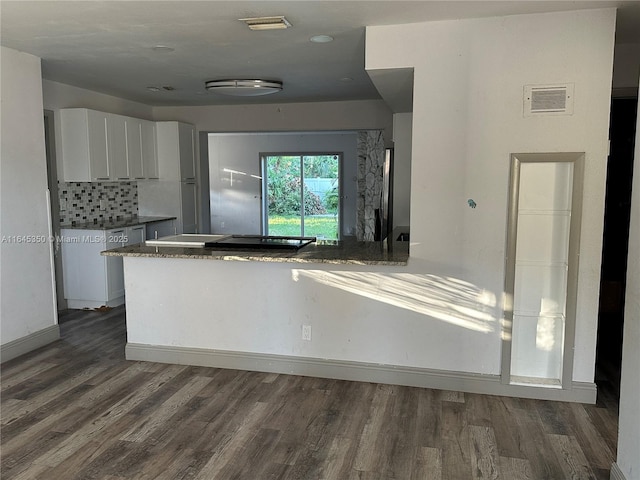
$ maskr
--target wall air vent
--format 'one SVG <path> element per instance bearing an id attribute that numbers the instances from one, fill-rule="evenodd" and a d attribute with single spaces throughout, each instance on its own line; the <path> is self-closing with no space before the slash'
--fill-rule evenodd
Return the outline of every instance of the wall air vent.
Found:
<path id="1" fill-rule="evenodd" d="M 524 116 L 551 115 L 573 115 L 573 102 L 574 84 L 556 84 L 554 85 L 526 85 L 524 88 Z"/>

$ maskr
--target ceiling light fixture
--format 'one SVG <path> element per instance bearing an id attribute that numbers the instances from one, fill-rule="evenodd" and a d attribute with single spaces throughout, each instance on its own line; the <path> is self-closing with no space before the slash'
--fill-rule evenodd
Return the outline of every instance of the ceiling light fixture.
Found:
<path id="1" fill-rule="evenodd" d="M 244 22 L 245 22 L 251 30 L 264 30 L 281 29 L 285 29 L 293 25 L 283 16 L 273 16 L 271 17 L 265 17 L 243 18 L 238 20 Z"/>
<path id="2" fill-rule="evenodd" d="M 208 81 L 204 84 L 206 89 L 215 93 L 234 96 L 258 96 L 276 93 L 282 90 L 284 84 L 280 81 L 253 79 L 237 80 L 229 79 L 217 80 Z"/>
<path id="3" fill-rule="evenodd" d="M 310 38 L 310 41 L 314 43 L 327 43 L 331 42 L 335 39 L 334 38 L 328 35 L 315 35 Z"/>
<path id="4" fill-rule="evenodd" d="M 152 49 L 153 51 L 161 53 L 167 53 L 175 51 L 176 50 L 172 47 L 164 45 L 156 45 L 152 47 Z"/>

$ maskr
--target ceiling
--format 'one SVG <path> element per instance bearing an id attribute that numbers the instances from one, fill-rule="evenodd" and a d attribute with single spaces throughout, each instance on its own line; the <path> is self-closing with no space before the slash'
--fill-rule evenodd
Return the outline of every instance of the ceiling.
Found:
<path id="1" fill-rule="evenodd" d="M 365 26 L 581 9 L 619 6 L 616 43 L 640 43 L 640 2 L 603 0 L 569 1 L 404 1 L 400 0 L 352 1 L 152 1 L 17 1 L 1 0 L 0 5 L 0 40 L 2 45 L 41 57 L 44 78 L 155 106 L 358 100 L 381 98 L 364 69 Z M 284 81 L 284 90 L 274 95 L 238 98 L 219 95 L 206 91 L 203 84 L 207 79 L 260 78 Z M 293 25 L 287 30 L 251 31 L 239 18 L 284 15 Z M 331 35 L 335 41 L 322 44 L 309 42 L 310 37 L 320 34 Z M 174 87 L 173 91 L 150 91 L 148 87 Z M 172 51 L 158 51 L 152 47 L 160 45 L 171 47 Z"/>

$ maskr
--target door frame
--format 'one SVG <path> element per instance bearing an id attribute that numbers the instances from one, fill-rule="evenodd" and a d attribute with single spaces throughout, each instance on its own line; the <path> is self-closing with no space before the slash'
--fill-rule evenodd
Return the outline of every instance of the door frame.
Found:
<path id="1" fill-rule="evenodd" d="M 516 253 L 520 175 L 522 163 L 573 163 L 572 195 L 568 259 L 567 284 L 561 385 L 563 389 L 571 389 L 572 385 L 575 336 L 580 243 L 580 235 L 583 195 L 585 152 L 569 152 L 557 153 L 511 153 L 511 165 L 509 195 L 509 203 L 505 263 L 504 312 L 502 342 L 501 371 L 501 384 L 511 384 L 512 327 L 513 323 L 513 306 L 515 287 Z"/>
<path id="2" fill-rule="evenodd" d="M 51 210 L 51 224 L 53 237 L 50 241 L 52 242 L 54 276 L 55 280 L 54 289 L 56 293 L 56 304 L 58 310 L 63 310 L 67 308 L 67 303 L 64 296 L 63 281 L 63 275 L 61 251 L 61 246 L 59 241 L 60 235 L 60 217 L 56 147 L 55 115 L 54 111 L 44 109 L 44 116 L 45 150 L 46 155 L 47 177 Z"/>
<path id="3" fill-rule="evenodd" d="M 309 156 L 327 156 L 336 155 L 339 157 L 338 164 L 338 195 L 339 199 L 338 236 L 338 240 L 342 239 L 344 235 L 343 231 L 343 209 L 344 205 L 343 198 L 343 176 L 344 152 L 330 151 L 306 152 L 259 152 L 260 171 L 262 172 L 261 193 L 261 231 L 264 235 L 268 221 L 267 203 L 268 199 L 267 190 L 267 176 L 265 158 L 272 156 L 298 156 L 301 160 L 301 167 L 303 167 L 302 162 L 302 157 Z M 304 192 L 301 192 L 301 201 L 304 205 Z"/>

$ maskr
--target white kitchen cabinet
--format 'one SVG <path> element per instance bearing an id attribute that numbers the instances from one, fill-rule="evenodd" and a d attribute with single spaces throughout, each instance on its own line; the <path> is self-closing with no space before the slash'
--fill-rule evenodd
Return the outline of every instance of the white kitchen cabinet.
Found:
<path id="1" fill-rule="evenodd" d="M 197 233 L 197 188 L 195 154 L 195 128 L 191 125 L 178 122 L 156 122 L 157 152 L 159 180 L 153 182 L 147 181 L 138 183 L 138 206 L 140 215 L 161 216 L 176 216 L 174 232 L 169 233 Z"/>
<path id="2" fill-rule="evenodd" d="M 156 139 L 156 127 L 155 122 L 140 120 L 141 148 L 143 171 L 143 177 L 147 179 L 159 179 L 159 174 Z"/>
<path id="3" fill-rule="evenodd" d="M 146 239 L 150 239 L 161 238 L 167 236 L 176 234 L 177 232 L 174 220 L 167 220 L 165 221 L 149 223 L 146 226 Z"/>
<path id="4" fill-rule="evenodd" d="M 64 180 L 70 182 L 139 180 L 145 178 L 158 179 L 157 147 L 154 122 L 86 109 L 60 109 Z"/>
<path id="5" fill-rule="evenodd" d="M 195 151 L 195 130 L 193 126 L 187 124 L 179 123 L 178 125 L 179 147 L 180 169 L 180 181 L 196 181 Z"/>
<path id="6" fill-rule="evenodd" d="M 146 233 L 144 224 L 108 230 L 61 229 L 64 288 L 64 295 L 69 307 L 73 309 L 84 308 L 96 308 L 102 306 L 114 307 L 124 303 L 124 279 L 122 261 L 121 257 L 100 256 L 102 251 L 123 246 L 144 242 Z"/>
<path id="7" fill-rule="evenodd" d="M 130 176 L 127 159 L 127 130 L 126 117 L 119 115 L 108 114 L 108 127 L 107 131 L 108 137 L 108 153 L 111 175 L 111 180 L 129 180 Z"/>
<path id="8" fill-rule="evenodd" d="M 109 147 L 108 142 L 109 115 L 105 113 L 86 109 L 60 109 L 60 122 L 63 156 L 64 181 L 71 182 L 106 181 L 111 179 L 110 164 L 108 154 Z"/>
<path id="9" fill-rule="evenodd" d="M 196 179 L 195 155 L 195 128 L 191 125 L 178 122 L 156 122 L 157 150 L 160 179 L 171 181 L 192 181 Z"/>
<path id="10" fill-rule="evenodd" d="M 189 182 L 181 182 L 180 188 L 181 194 L 181 209 L 182 233 L 197 233 L 197 190 L 195 181 L 191 181 Z"/>
<path id="11" fill-rule="evenodd" d="M 146 239 L 146 229 L 145 225 L 138 225 L 136 226 L 128 227 L 126 231 L 126 236 L 127 238 L 126 245 L 131 245 L 143 243 Z"/>
<path id="12" fill-rule="evenodd" d="M 131 118 L 126 118 L 126 154 L 129 178 L 133 180 L 144 179 L 143 170 L 142 138 L 141 133 L 142 120 Z"/>

